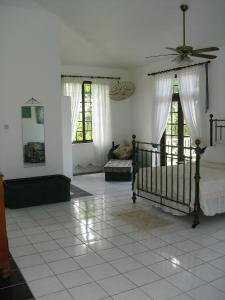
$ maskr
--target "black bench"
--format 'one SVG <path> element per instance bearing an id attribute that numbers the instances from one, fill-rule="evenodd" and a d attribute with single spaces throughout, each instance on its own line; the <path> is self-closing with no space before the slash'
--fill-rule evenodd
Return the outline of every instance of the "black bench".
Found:
<path id="1" fill-rule="evenodd" d="M 4 182 L 4 193 L 5 203 L 6 207 L 11 208 L 20 208 L 39 205 L 47 204 L 66 201 L 70 201 L 70 178 L 63 175 L 51 175 L 47 176 L 43 176 L 26 178 L 6 180 Z"/>

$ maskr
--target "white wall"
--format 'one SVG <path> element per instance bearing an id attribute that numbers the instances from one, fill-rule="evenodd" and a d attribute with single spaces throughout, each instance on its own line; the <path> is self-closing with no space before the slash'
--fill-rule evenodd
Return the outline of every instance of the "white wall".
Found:
<path id="1" fill-rule="evenodd" d="M 122 101 L 111 101 L 111 110 L 112 128 L 112 132 L 113 140 L 117 143 L 119 143 L 126 139 L 131 139 L 132 132 L 131 127 L 132 122 L 131 117 L 131 104 L 129 99 Z M 93 67 L 74 65 L 70 66 L 62 65 L 61 70 L 62 74 L 73 75 L 106 76 L 121 77 L 121 80 L 128 80 L 128 71 L 121 69 L 106 68 L 98 67 Z M 95 159 L 94 148 L 92 143 L 87 143 L 85 144 L 73 144 L 73 158 L 74 172 L 83 172 L 94 171 Z M 79 164 L 82 168 L 78 170 L 77 165 Z"/>
<path id="2" fill-rule="evenodd" d="M 131 70 L 130 74 L 130 78 L 136 85 L 136 93 L 131 97 L 132 115 L 132 131 L 137 135 L 137 139 L 147 141 L 151 141 L 152 137 L 151 126 L 151 119 L 154 113 L 152 110 L 152 106 L 151 89 L 150 85 L 151 77 L 148 77 L 147 74 L 153 72 L 166 69 L 173 68 L 176 66 L 168 60 L 159 60 L 147 65 L 137 68 Z M 206 120 L 206 126 L 209 130 L 209 114 L 214 113 L 216 118 L 225 118 L 225 47 L 222 47 L 220 51 L 217 52 L 218 57 L 213 61 L 209 64 L 209 88 L 210 106 L 208 111 L 205 116 Z"/>
<path id="3" fill-rule="evenodd" d="M 59 31 L 59 22 L 57 17 L 49 13 L 38 10 L 31 10 L 0 5 L 0 34 L 1 38 L 0 49 L 0 151 L 0 169 L 6 178 L 13 178 L 35 176 L 49 174 L 62 173 L 62 144 L 61 121 L 61 102 L 60 79 L 60 48 L 58 35 Z M 45 107 L 45 130 L 46 152 L 46 165 L 41 167 L 24 168 L 23 163 L 21 111 L 21 106 L 32 97 L 36 98 Z"/>

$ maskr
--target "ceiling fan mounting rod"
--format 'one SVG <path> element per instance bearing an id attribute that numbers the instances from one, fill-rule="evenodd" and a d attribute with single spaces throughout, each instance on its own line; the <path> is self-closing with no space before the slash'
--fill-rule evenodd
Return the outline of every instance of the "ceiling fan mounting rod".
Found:
<path id="1" fill-rule="evenodd" d="M 187 45 L 186 44 L 185 28 L 185 13 L 188 9 L 189 8 L 188 5 L 184 4 L 183 3 L 180 7 L 181 11 L 182 9 L 183 15 L 183 46 Z"/>

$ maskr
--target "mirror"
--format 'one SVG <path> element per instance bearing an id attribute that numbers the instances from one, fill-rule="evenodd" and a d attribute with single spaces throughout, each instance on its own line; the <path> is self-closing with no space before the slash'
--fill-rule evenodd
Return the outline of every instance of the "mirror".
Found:
<path id="1" fill-rule="evenodd" d="M 44 107 L 36 104 L 32 105 L 25 104 L 27 105 L 21 107 L 22 128 L 23 148 L 23 156 L 24 166 L 27 167 L 45 165 L 45 147 L 44 124 Z M 32 99 L 38 103 L 40 103 L 34 99 Z"/>

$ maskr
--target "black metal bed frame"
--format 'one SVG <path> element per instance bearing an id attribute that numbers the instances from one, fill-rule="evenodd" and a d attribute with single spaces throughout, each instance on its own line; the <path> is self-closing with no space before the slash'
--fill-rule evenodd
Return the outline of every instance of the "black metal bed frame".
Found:
<path id="1" fill-rule="evenodd" d="M 133 159 L 132 164 L 133 168 L 132 183 L 132 199 L 134 204 L 136 202 L 137 196 L 151 201 L 160 206 L 162 206 L 187 214 L 194 214 L 192 228 L 195 228 L 199 224 L 200 202 L 199 196 L 200 176 L 200 164 L 201 154 L 205 151 L 200 146 L 200 140 L 195 140 L 195 147 L 182 147 L 181 151 L 186 150 L 190 153 L 190 156 L 184 155 L 180 161 L 179 150 L 177 154 L 169 153 L 165 153 L 165 148 L 177 148 L 177 146 L 159 144 L 136 141 L 136 136 L 132 135 L 133 154 Z M 210 113 L 210 147 L 222 139 L 223 133 L 223 128 L 225 128 L 225 119 L 213 119 L 213 115 Z M 192 212 L 191 206 L 192 193 L 194 187 L 194 207 Z M 162 165 L 162 155 L 165 154 L 165 157 Z M 194 174 L 194 184 L 191 182 Z M 188 166 L 188 175 L 185 171 Z M 186 185 L 188 185 L 188 193 L 186 190 Z M 182 187 L 180 187 L 180 180 L 182 183 Z M 169 167 L 171 174 L 168 174 Z M 168 165 L 169 159 L 171 163 Z M 135 186 L 135 182 L 137 182 L 137 186 Z M 174 189 L 174 183 L 175 185 L 175 192 Z"/>

